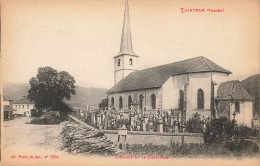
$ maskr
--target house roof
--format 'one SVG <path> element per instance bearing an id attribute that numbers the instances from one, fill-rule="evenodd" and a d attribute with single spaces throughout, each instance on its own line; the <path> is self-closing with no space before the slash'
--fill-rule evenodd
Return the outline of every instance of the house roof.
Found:
<path id="1" fill-rule="evenodd" d="M 28 97 L 24 97 L 20 99 L 14 101 L 13 104 L 36 104 L 34 102 L 29 100 L 29 99 L 26 98 Z"/>
<path id="2" fill-rule="evenodd" d="M 153 88 L 157 88 L 161 87 L 164 83 L 170 76 L 190 73 L 209 72 L 219 72 L 224 73 L 231 74 L 231 72 L 223 68 L 206 58 L 202 56 L 193 58 L 181 61 L 155 67 L 142 70 L 131 73 L 125 78 L 121 80 L 108 91 L 107 93 L 112 93 L 132 90 L 147 89 Z"/>
<path id="3" fill-rule="evenodd" d="M 14 101 L 12 99 L 7 96 L 3 94 L 3 101 Z"/>
<path id="4" fill-rule="evenodd" d="M 230 81 L 222 83 L 220 85 L 217 92 L 217 100 L 254 100 L 254 98 L 250 96 L 250 94 L 245 90 L 241 84 L 241 82 L 237 80 L 232 80 L 234 81 Z"/>

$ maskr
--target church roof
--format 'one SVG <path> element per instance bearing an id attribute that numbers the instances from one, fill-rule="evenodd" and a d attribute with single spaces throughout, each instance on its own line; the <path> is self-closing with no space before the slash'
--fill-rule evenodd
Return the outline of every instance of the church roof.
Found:
<path id="1" fill-rule="evenodd" d="M 237 80 L 232 80 L 234 81 L 230 81 L 222 83 L 220 85 L 217 92 L 217 100 L 254 100 L 254 98 L 250 96 L 250 94 L 245 90 L 241 84 L 241 82 Z"/>
<path id="2" fill-rule="evenodd" d="M 108 91 L 108 93 L 122 92 L 124 91 L 139 90 L 144 89 L 157 88 L 161 87 L 164 83 L 170 76 L 190 73 L 209 72 L 219 72 L 224 73 L 231 74 L 231 72 L 223 68 L 206 58 L 202 56 L 201 57 L 197 57 L 190 59 L 185 60 L 164 65 L 146 69 L 134 72 L 129 74 L 128 76 L 121 80 Z"/>

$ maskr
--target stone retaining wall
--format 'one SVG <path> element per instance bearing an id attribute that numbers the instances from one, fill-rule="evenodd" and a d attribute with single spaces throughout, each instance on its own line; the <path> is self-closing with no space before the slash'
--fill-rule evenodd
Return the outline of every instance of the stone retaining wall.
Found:
<path id="1" fill-rule="evenodd" d="M 134 131 L 127 131 L 126 140 L 126 144 L 131 144 L 129 145 L 136 144 L 147 144 L 151 143 L 155 145 L 163 145 L 170 146 L 171 141 L 172 142 L 177 143 L 188 143 L 186 144 L 195 143 L 204 143 L 203 135 L 198 133 L 181 133 L 161 132 L 163 133 L 158 132 L 154 132 Z M 104 133 L 107 138 L 113 142 L 113 143 L 118 144 L 118 131 L 116 130 L 99 130 Z M 90 127 L 92 127 L 74 117 L 70 116 L 71 120 L 72 120 L 86 126 Z"/>
<path id="2" fill-rule="evenodd" d="M 204 143 L 203 135 L 202 134 L 192 133 L 167 133 L 149 132 L 131 131 L 127 131 L 126 139 L 126 143 L 131 145 L 132 144 L 147 144 L 151 143 L 155 145 L 165 145 L 170 146 L 171 141 L 172 142 L 177 143 L 188 143 L 186 144 L 195 143 Z M 118 135 L 116 130 L 103 130 L 104 133 L 106 137 L 112 141 L 112 142 L 117 143 L 118 139 Z"/>

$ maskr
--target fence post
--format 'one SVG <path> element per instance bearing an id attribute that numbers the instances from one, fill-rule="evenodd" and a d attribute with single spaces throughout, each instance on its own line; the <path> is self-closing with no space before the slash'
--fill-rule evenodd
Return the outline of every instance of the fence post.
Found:
<path id="1" fill-rule="evenodd" d="M 120 148 L 121 150 L 126 151 L 126 142 L 127 130 L 124 124 L 121 129 L 120 127 L 118 130 L 118 148 Z M 120 147 L 121 144 L 121 148 Z"/>

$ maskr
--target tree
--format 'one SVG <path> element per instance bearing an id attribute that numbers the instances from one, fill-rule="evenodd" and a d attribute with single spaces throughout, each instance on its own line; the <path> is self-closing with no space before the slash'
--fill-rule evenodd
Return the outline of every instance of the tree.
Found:
<path id="1" fill-rule="evenodd" d="M 99 108 L 105 110 L 103 109 L 108 108 L 108 98 L 104 98 L 106 99 L 102 99 L 102 101 L 98 104 Z"/>
<path id="2" fill-rule="evenodd" d="M 29 91 L 28 92 L 28 99 L 35 102 L 35 108 L 41 110 L 54 111 L 58 111 L 61 113 L 65 113 L 69 110 L 64 108 L 64 103 L 62 102 L 65 98 L 69 100 L 70 100 L 71 95 L 75 95 L 76 94 L 75 87 L 75 81 L 74 77 L 69 74 L 70 73 L 64 71 L 60 71 L 60 72 L 50 67 L 41 67 L 39 68 L 38 69 L 38 73 L 36 77 L 32 77 L 29 82 L 31 87 Z"/>

